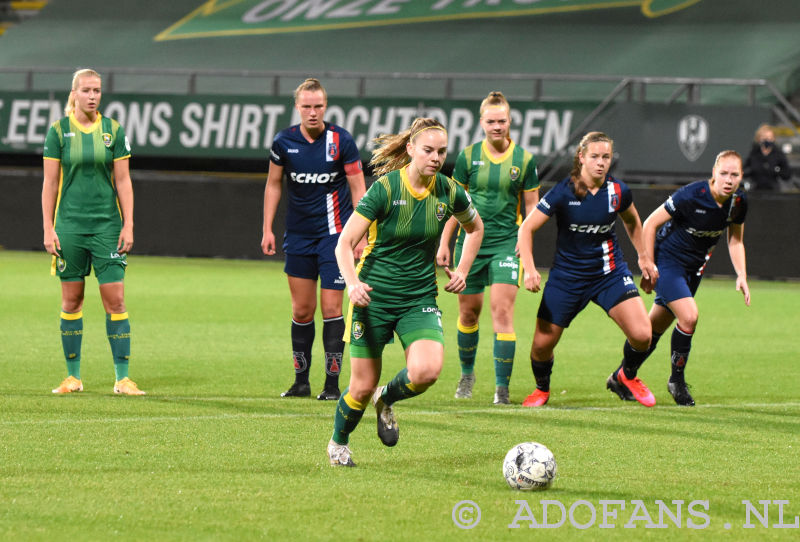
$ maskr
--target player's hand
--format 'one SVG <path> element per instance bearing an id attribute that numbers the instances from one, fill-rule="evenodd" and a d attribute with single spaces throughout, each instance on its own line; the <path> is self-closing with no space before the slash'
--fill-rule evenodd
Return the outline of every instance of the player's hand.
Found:
<path id="1" fill-rule="evenodd" d="M 368 293 L 374 289 L 367 284 L 362 282 L 357 282 L 357 283 L 349 285 L 347 289 L 348 295 L 353 304 L 358 307 L 365 307 L 370 303 L 371 299 Z"/>
<path id="2" fill-rule="evenodd" d="M 642 277 L 640 281 L 640 287 L 645 293 L 649 294 L 653 291 L 659 275 L 658 268 L 654 262 L 648 258 L 639 258 L 638 263 L 642 273 Z"/>
<path id="3" fill-rule="evenodd" d="M 59 239 L 54 229 L 49 229 L 44 232 L 44 241 L 43 243 L 45 248 L 48 253 L 55 256 L 59 256 L 61 248 Z"/>
<path id="4" fill-rule="evenodd" d="M 261 245 L 262 250 L 263 254 L 268 255 L 273 255 L 276 253 L 275 246 L 275 238 L 274 233 L 270 232 L 268 233 L 264 233 L 262 238 Z"/>
<path id="5" fill-rule="evenodd" d="M 440 245 L 437 251 L 436 257 L 436 261 L 437 265 L 441 266 L 446 267 L 450 265 L 450 250 L 448 246 L 444 245 Z"/>
<path id="6" fill-rule="evenodd" d="M 541 276 L 535 268 L 531 270 L 524 269 L 524 285 L 527 290 L 536 293 L 540 291 L 541 287 Z"/>
<path id="7" fill-rule="evenodd" d="M 121 230 L 117 245 L 117 253 L 128 253 L 132 248 L 134 239 L 132 226 L 123 226 L 122 230 Z"/>
<path id="8" fill-rule="evenodd" d="M 750 306 L 750 293 L 746 278 L 737 277 L 736 284 L 736 290 L 742 292 L 746 306 Z"/>
<path id="9" fill-rule="evenodd" d="M 446 286 L 445 284 L 445 291 L 452 293 L 459 293 L 463 291 L 466 287 L 466 282 L 465 278 L 461 272 L 457 270 L 451 270 L 447 267 L 445 267 L 444 270 L 450 280 Z"/>

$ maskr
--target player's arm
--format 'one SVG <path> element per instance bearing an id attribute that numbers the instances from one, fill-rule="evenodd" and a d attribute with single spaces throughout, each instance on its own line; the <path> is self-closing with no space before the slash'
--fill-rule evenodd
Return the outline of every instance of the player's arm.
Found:
<path id="1" fill-rule="evenodd" d="M 525 213 L 526 217 L 532 213 L 539 201 L 539 191 L 540 190 L 536 189 L 523 192 L 523 199 L 525 206 Z"/>
<path id="2" fill-rule="evenodd" d="M 351 195 L 352 203 L 354 209 L 366 192 L 365 180 L 360 160 L 344 165 L 345 172 Z M 359 241 L 354 250 L 354 257 L 356 260 L 360 259 L 364 248 L 366 245 L 366 236 Z"/>
<path id="3" fill-rule="evenodd" d="M 43 176 L 42 203 L 44 246 L 47 252 L 55 256 L 61 248 L 59 240 L 54 228 L 54 217 L 58 191 L 58 183 L 61 163 L 60 160 L 44 158 L 43 163 Z"/>
<path id="4" fill-rule="evenodd" d="M 372 289 L 369 285 L 360 281 L 355 268 L 354 259 L 354 249 L 365 236 L 371 223 L 368 219 L 358 213 L 354 212 L 345 225 L 339 237 L 335 250 L 336 259 L 341 273 L 345 281 L 349 298 L 354 305 L 361 307 L 367 306 L 370 301 L 369 293 Z"/>
<path id="5" fill-rule="evenodd" d="M 733 223 L 728 227 L 727 238 L 729 255 L 737 276 L 736 283 L 736 290 L 743 293 L 746 305 L 750 306 L 750 294 L 747 282 L 746 264 L 745 249 L 743 239 L 744 224 L 739 224 Z"/>
<path id="6" fill-rule="evenodd" d="M 626 231 L 637 252 L 638 260 L 638 264 L 642 272 L 643 284 L 646 291 L 650 286 L 655 284 L 658 275 L 657 270 L 652 258 L 648 257 L 645 247 L 642 223 L 634 204 L 632 202 L 629 207 L 618 214 L 622 219 Z"/>
<path id="7" fill-rule="evenodd" d="M 441 234 L 439 245 L 436 256 L 436 261 L 438 265 L 446 267 L 450 265 L 450 256 L 451 258 L 450 243 L 451 239 L 458 226 L 458 220 L 453 216 L 451 216 L 446 223 Z"/>
<path id="8" fill-rule="evenodd" d="M 114 161 L 113 165 L 116 188 L 122 216 L 122 227 L 119 238 L 117 248 L 119 252 L 125 253 L 129 252 L 133 245 L 134 239 L 133 231 L 134 227 L 133 211 L 134 207 L 134 200 L 131 176 L 130 177 L 129 158 L 122 158 Z"/>
<path id="9" fill-rule="evenodd" d="M 662 206 L 658 206 L 647 218 L 643 224 L 642 229 L 642 244 L 643 250 L 638 253 L 639 261 L 639 266 L 642 271 L 642 280 L 640 285 L 646 293 L 651 293 L 658 278 L 658 271 L 655 261 L 655 245 L 656 233 L 661 226 L 671 219 L 671 214 Z"/>
<path id="10" fill-rule="evenodd" d="M 483 221 L 475 210 L 470 220 L 459 223 L 466 233 L 459 262 L 457 268 L 452 271 L 446 266 L 445 271 L 450 280 L 444 289 L 448 292 L 455 293 L 460 293 L 466 288 L 466 279 L 479 250 L 482 241 L 484 230 Z"/>
<path id="11" fill-rule="evenodd" d="M 529 212 L 525 219 L 520 226 L 518 234 L 517 246 L 523 271 L 525 289 L 537 293 L 540 289 L 541 277 L 536 269 L 533 256 L 534 240 L 534 234 L 549 220 L 549 216 L 534 206 L 533 210 Z"/>
<path id="12" fill-rule="evenodd" d="M 265 255 L 274 255 L 276 251 L 275 237 L 273 231 L 273 224 L 282 192 L 282 186 L 283 166 L 278 165 L 270 160 L 267 182 L 265 187 L 263 219 L 263 232 L 261 245 L 262 251 Z"/>

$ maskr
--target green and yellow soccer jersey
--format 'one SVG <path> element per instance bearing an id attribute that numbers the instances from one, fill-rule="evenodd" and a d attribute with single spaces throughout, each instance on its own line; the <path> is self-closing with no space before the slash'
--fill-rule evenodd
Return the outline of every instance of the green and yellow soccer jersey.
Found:
<path id="1" fill-rule="evenodd" d="M 475 219 L 476 212 L 463 188 L 443 174 L 437 174 L 425 190 L 417 193 L 411 186 L 404 168 L 389 173 L 375 181 L 357 205 L 355 212 L 371 222 L 368 232 L 368 244 L 357 267 L 359 279 L 374 288 L 370 295 L 372 302 L 402 306 L 437 294 L 435 256 L 439 239 L 444 226 L 450 216 L 454 216 L 463 224 Z"/>
<path id="2" fill-rule="evenodd" d="M 89 234 L 121 230 L 122 220 L 113 173 L 113 161 L 130 158 L 130 147 L 123 129 L 117 121 L 102 116 L 98 113 L 95 123 L 87 128 L 78 123 L 74 116 L 65 117 L 51 125 L 46 137 L 43 156 L 45 160 L 60 160 L 60 176 L 54 221 L 57 232 Z"/>
<path id="3" fill-rule="evenodd" d="M 486 141 L 467 146 L 457 157 L 453 178 L 470 193 L 473 204 L 484 222 L 484 235 L 479 254 L 492 253 L 494 249 L 505 246 L 512 240 L 516 239 L 518 227 L 522 220 L 521 211 L 524 192 L 539 189 L 539 182 L 536 161 L 533 156 L 512 141 L 506 152 L 500 158 L 492 158 L 486 147 Z M 458 239 L 458 243 L 463 243 L 464 232 L 460 231 Z"/>

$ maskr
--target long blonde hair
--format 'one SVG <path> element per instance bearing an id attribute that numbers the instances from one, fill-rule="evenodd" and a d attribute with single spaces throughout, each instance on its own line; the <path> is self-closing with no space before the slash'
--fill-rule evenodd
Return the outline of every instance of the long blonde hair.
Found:
<path id="1" fill-rule="evenodd" d="M 415 119 L 409 128 L 398 134 L 388 134 L 377 137 L 373 141 L 377 147 L 372 151 L 372 157 L 369 164 L 373 169 L 374 174 L 379 176 L 401 168 L 409 162 L 409 156 L 407 152 L 407 144 L 413 141 L 420 132 L 430 128 L 439 129 L 447 133 L 445 128 L 437 119 L 420 117 Z"/>
<path id="2" fill-rule="evenodd" d="M 94 70 L 87 68 L 76 70 L 73 75 L 71 91 L 68 98 L 67 103 L 64 110 L 65 116 L 69 116 L 75 111 L 75 104 L 74 91 L 78 90 L 79 80 L 83 77 L 96 77 L 102 81 L 101 75 Z"/>

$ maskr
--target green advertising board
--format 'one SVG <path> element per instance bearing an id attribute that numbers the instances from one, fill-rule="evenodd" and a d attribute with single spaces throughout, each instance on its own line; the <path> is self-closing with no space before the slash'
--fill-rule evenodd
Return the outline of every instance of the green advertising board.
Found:
<path id="1" fill-rule="evenodd" d="M 194 95 L 190 96 L 133 94 L 104 96 L 101 109 L 103 114 L 119 121 L 126 131 L 135 155 L 183 158 L 266 158 L 274 136 L 282 129 L 299 121 L 291 97 Z M 353 135 L 364 158 L 368 156 L 373 138 L 386 133 L 396 133 L 408 127 L 416 116 L 429 116 L 440 120 L 448 129 L 451 160 L 462 148 L 484 137 L 479 122 L 479 101 L 396 99 L 341 99 L 330 97 L 326 120 L 344 127 Z M 40 153 L 50 124 L 62 116 L 65 97 L 41 93 L 0 93 L 0 153 Z M 512 139 L 536 155 L 547 155 L 565 145 L 571 131 L 596 105 L 591 103 L 512 102 Z"/>

